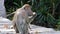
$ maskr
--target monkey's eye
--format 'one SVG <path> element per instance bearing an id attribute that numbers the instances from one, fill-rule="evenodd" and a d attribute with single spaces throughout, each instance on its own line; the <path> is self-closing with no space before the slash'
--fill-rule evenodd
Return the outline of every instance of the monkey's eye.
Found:
<path id="1" fill-rule="evenodd" d="M 25 6 L 27 7 L 24 7 L 24 9 L 31 9 L 33 7 L 29 6 Z"/>
<path id="2" fill-rule="evenodd" d="M 26 10 L 30 7 L 24 7 L 25 11 Z"/>
<path id="3" fill-rule="evenodd" d="M 25 10 L 25 7 L 24 8 Z"/>

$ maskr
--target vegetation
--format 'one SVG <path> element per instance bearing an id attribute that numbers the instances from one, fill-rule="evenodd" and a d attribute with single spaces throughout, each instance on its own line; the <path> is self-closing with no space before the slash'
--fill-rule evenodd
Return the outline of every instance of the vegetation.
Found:
<path id="1" fill-rule="evenodd" d="M 40 25 L 38 26 L 43 26 L 51 28 L 58 28 L 59 30 L 60 26 L 60 9 L 59 11 L 60 7 L 60 0 L 12 0 L 14 1 L 10 0 L 5 0 L 5 5 L 7 13 L 8 14 L 12 13 L 13 12 L 17 9 L 24 5 L 25 3 L 26 5 L 26 3 L 31 5 L 33 11 L 37 13 L 37 17 L 36 18 L 32 23 L 33 24 Z M 12 19 L 12 15 L 7 18 Z"/>

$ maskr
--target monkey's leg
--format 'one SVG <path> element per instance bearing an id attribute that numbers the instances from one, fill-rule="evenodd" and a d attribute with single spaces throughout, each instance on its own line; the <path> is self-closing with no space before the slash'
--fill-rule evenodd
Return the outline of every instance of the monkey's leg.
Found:
<path id="1" fill-rule="evenodd" d="M 23 34 L 23 29 L 22 28 L 23 26 L 22 25 L 18 23 L 17 26 L 17 28 L 19 32 L 19 34 Z"/>
<path id="2" fill-rule="evenodd" d="M 25 20 L 27 19 L 23 19 L 23 23 L 22 28 L 23 34 L 28 34 L 29 33 L 28 29 L 29 27 L 29 23 Z"/>
<path id="3" fill-rule="evenodd" d="M 20 33 L 19 32 L 17 28 L 17 26 L 15 27 L 16 33 Z"/>
<path id="4" fill-rule="evenodd" d="M 19 29 L 19 34 L 28 34 L 28 24 L 26 24 L 26 21 L 22 18 L 20 18 L 19 21 L 18 19 L 16 24 L 18 31 Z"/>

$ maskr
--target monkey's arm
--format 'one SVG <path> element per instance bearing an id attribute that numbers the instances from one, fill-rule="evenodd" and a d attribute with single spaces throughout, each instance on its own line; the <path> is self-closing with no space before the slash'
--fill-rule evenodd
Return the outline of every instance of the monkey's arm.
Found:
<path id="1" fill-rule="evenodd" d="M 29 23 L 31 23 L 37 15 L 34 11 L 33 14 L 33 16 L 29 16 Z"/>

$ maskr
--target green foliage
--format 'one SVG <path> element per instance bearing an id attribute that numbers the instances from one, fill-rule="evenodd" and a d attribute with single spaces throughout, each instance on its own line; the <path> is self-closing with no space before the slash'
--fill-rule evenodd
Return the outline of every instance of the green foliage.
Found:
<path id="1" fill-rule="evenodd" d="M 59 23 L 55 17 L 54 18 L 55 14 L 55 11 L 59 2 L 59 0 L 13 0 L 15 1 L 10 0 L 6 0 L 5 4 L 6 8 L 8 14 L 14 12 L 15 10 L 21 7 L 25 4 L 26 4 L 26 3 L 31 5 L 32 6 L 32 10 L 37 13 L 37 17 L 36 18 L 32 23 L 34 24 L 43 26 L 48 27 L 56 28 L 57 22 L 59 25 L 60 21 Z M 9 12 L 10 13 L 8 13 L 8 12 Z M 10 17 L 11 19 L 11 16 Z"/>
<path id="2" fill-rule="evenodd" d="M 7 15 L 13 12 L 14 11 L 13 8 L 13 0 L 5 0 L 5 4 Z M 12 19 L 10 15 L 9 17 L 6 18 Z"/>

